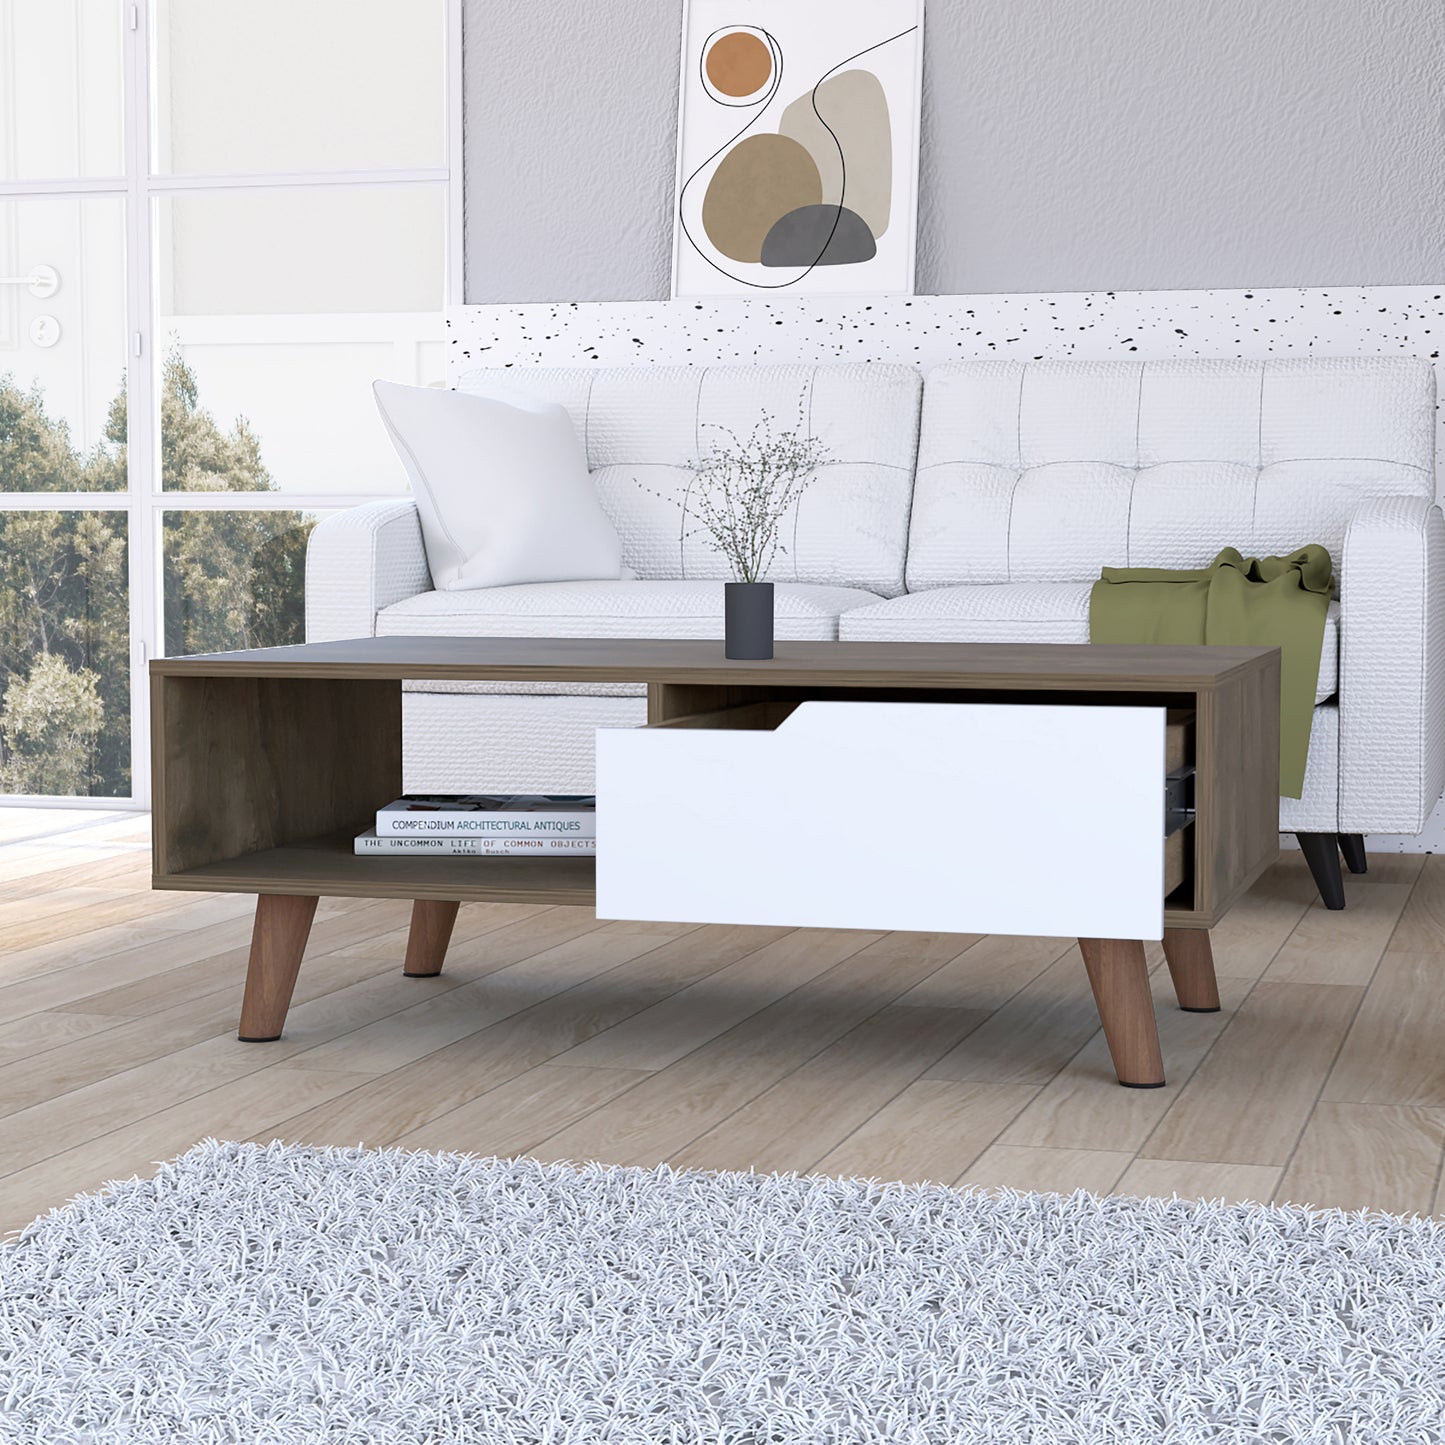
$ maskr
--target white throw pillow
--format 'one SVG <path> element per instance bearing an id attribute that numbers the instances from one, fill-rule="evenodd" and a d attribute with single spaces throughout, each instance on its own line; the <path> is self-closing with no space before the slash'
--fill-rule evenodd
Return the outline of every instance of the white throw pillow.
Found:
<path id="1" fill-rule="evenodd" d="M 460 392 L 377 381 L 373 387 L 384 422 L 410 477 L 433 581 L 437 590 L 470 590 L 530 583 L 620 578 L 623 574 L 620 538 L 600 506 L 574 426 L 561 405 L 512 397 L 506 400 Z"/>

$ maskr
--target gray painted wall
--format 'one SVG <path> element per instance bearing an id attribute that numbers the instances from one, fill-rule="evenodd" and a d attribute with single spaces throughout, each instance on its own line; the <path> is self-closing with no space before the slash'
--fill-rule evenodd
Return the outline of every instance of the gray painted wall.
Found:
<path id="1" fill-rule="evenodd" d="M 928 0 L 917 285 L 920 294 L 1432 283 L 1445 277 L 1445 4 L 1434 0 Z M 681 0 L 466 1 L 466 295 L 468 302 L 656 299 L 668 295 Z"/>

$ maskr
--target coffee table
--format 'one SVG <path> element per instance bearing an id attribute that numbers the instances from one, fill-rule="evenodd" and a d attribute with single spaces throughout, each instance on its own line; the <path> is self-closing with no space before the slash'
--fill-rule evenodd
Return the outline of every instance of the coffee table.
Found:
<path id="1" fill-rule="evenodd" d="M 151 671 L 155 889 L 256 893 L 257 908 L 238 1037 L 259 1043 L 280 1037 L 319 896 L 413 899 L 405 974 L 430 977 L 441 970 L 459 903 L 478 899 L 594 907 L 597 875 L 592 857 L 356 857 L 351 842 L 402 789 L 402 679 L 647 684 L 649 729 L 775 729 L 804 703 L 908 702 L 980 707 L 1049 706 L 1065 726 L 1073 708 L 1154 709 L 1166 747 L 1150 755 L 1158 780 L 1163 947 L 1181 1008 L 1208 1011 L 1219 1006 L 1208 931 L 1277 856 L 1279 653 L 1275 648 L 780 642 L 771 661 L 729 661 L 716 641 L 387 637 L 154 660 Z M 1080 938 L 1081 952 L 1121 1084 L 1158 1088 L 1164 1075 L 1149 984 L 1143 931 L 1136 937 Z M 1044 778 L 1055 760 L 1042 756 L 1037 767 Z M 1046 814 L 1036 821 L 1043 838 L 1052 824 Z M 1067 774 L 1056 785 L 1067 801 Z"/>

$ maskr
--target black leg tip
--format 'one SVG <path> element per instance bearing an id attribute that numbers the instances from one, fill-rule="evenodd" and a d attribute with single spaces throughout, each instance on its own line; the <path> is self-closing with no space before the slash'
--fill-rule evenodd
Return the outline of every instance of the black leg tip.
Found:
<path id="1" fill-rule="evenodd" d="M 1221 1011 L 1221 1006 L 1218 1005 L 1210 1007 L 1195 1007 L 1180 1005 L 1181 1011 L 1196 1013 L 1213 1013 Z"/>
<path id="2" fill-rule="evenodd" d="M 1337 911 L 1346 907 L 1340 863 L 1341 844 L 1338 835 L 1319 833 L 1297 833 L 1296 837 L 1322 901 L 1327 909 Z"/>
<path id="3" fill-rule="evenodd" d="M 278 1034 L 267 1036 L 249 1036 L 238 1034 L 238 1041 L 248 1043 L 264 1043 L 276 1041 L 283 1036 L 279 1033 Z"/>
<path id="4" fill-rule="evenodd" d="M 1339 847 L 1349 872 L 1356 875 L 1364 875 L 1367 871 L 1367 859 L 1363 834 L 1340 834 L 1339 839 Z"/>
<path id="5" fill-rule="evenodd" d="M 439 976 L 439 972 L 424 973 L 412 972 L 403 970 L 402 976 L 408 978 L 434 978 Z"/>
<path id="6" fill-rule="evenodd" d="M 1135 1089 L 1156 1089 L 1166 1087 L 1166 1081 L 1162 1080 L 1156 1083 L 1135 1083 L 1119 1080 L 1120 1087 Z"/>

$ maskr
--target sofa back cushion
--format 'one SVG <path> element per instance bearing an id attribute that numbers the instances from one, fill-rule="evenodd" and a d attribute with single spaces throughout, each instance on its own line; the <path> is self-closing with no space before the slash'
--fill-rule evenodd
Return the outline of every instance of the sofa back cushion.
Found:
<path id="1" fill-rule="evenodd" d="M 819 437 L 829 457 L 782 526 L 782 546 L 770 575 L 777 580 L 858 587 L 889 596 L 902 593 L 922 385 L 918 372 L 902 365 L 577 368 L 481 368 L 461 374 L 458 389 L 503 397 L 518 394 L 562 404 L 574 419 L 602 505 L 623 539 L 623 561 L 646 579 L 727 578 L 728 565 L 671 499 L 684 497 L 693 476 L 689 470 L 732 432 L 744 440 L 765 411 L 775 432 L 796 429 Z"/>
<path id="2" fill-rule="evenodd" d="M 1405 358 L 1323 358 L 1276 360 L 961 362 L 939 367 L 927 376 L 907 571 L 908 590 L 972 583 L 1089 580 L 1105 565 L 1188 567 L 1204 565 L 1225 544 L 1249 554 L 1273 554 L 1318 541 L 1338 560 L 1345 526 L 1353 509 L 1369 496 L 1434 493 L 1434 374 L 1428 361 Z"/>

